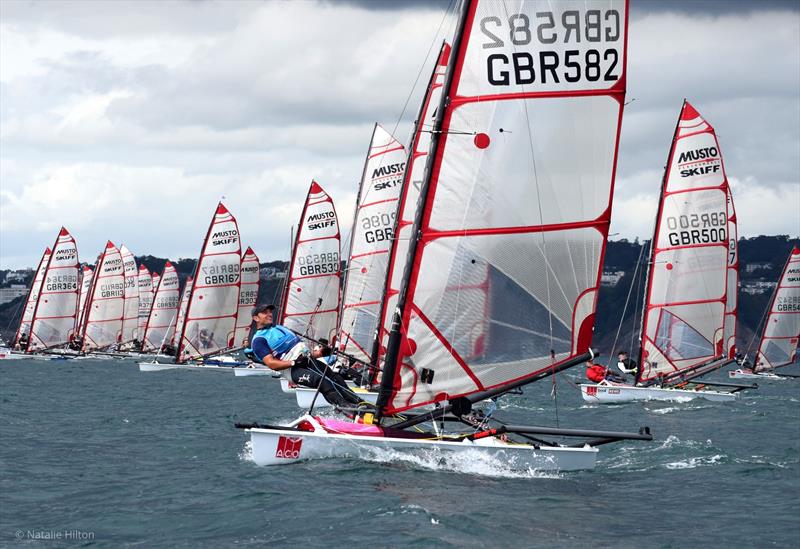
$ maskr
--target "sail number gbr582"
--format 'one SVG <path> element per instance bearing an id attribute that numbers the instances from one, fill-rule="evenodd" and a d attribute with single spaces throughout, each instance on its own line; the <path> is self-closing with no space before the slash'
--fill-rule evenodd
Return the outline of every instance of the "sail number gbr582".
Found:
<path id="1" fill-rule="evenodd" d="M 513 13 L 501 16 L 490 16 L 480 19 L 479 26 L 483 38 L 482 49 L 489 50 L 486 60 L 488 82 L 494 86 L 573 83 L 583 81 L 613 83 L 619 79 L 622 58 L 618 49 L 622 47 L 623 16 L 615 9 L 592 9 L 586 10 L 569 10 L 558 13 L 547 11 L 531 13 Z M 538 46 L 533 52 L 524 47 L 532 44 Z M 491 52 L 496 49 L 504 48 L 503 52 Z"/>

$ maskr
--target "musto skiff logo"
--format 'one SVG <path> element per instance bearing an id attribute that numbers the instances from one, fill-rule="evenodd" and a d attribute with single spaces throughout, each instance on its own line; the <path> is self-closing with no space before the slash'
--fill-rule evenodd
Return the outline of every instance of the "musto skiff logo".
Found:
<path id="1" fill-rule="evenodd" d="M 280 436 L 278 442 L 275 457 L 285 459 L 299 459 L 300 455 L 300 452 L 303 440 L 299 437 Z"/>
<path id="2" fill-rule="evenodd" d="M 721 161 L 717 148 L 712 146 L 681 152 L 679 156 L 677 165 L 680 172 L 681 178 L 700 176 L 719 173 L 721 170 Z"/>

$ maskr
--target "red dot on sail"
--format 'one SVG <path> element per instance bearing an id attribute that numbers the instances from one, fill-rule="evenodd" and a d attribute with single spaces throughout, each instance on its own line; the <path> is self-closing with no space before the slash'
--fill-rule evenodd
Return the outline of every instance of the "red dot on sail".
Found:
<path id="1" fill-rule="evenodd" d="M 203 295 L 198 295 L 198 300 L 202 300 L 203 299 Z"/>
<path id="2" fill-rule="evenodd" d="M 412 356 L 416 353 L 417 347 L 415 340 L 410 338 L 404 337 L 401 344 L 401 351 L 402 355 L 407 356 Z"/>
<path id="3" fill-rule="evenodd" d="M 671 263 L 667 263 L 666 265 L 666 269 L 668 270 L 672 270 L 673 268 L 673 264 Z"/>
<path id="4" fill-rule="evenodd" d="M 298 293 L 303 291 L 302 290 L 299 286 L 297 289 L 296 287 L 296 290 Z"/>
<path id="5" fill-rule="evenodd" d="M 362 266 L 361 271 L 362 274 L 367 272 L 367 268 Z"/>
<path id="6" fill-rule="evenodd" d="M 486 149 L 490 143 L 490 139 L 488 135 L 484 133 L 478 133 L 474 138 L 474 143 L 477 148 L 482 149 Z"/>

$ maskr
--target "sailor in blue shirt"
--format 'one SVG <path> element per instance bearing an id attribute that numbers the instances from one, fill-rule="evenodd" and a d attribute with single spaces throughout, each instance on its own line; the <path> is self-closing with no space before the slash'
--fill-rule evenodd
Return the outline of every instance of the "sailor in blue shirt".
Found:
<path id="1" fill-rule="evenodd" d="M 327 401 L 339 408 L 352 408 L 364 402 L 346 386 L 346 382 L 341 376 L 328 368 L 311 356 L 307 347 L 297 335 L 286 327 L 273 324 L 274 305 L 259 305 L 253 311 L 252 316 L 256 326 L 256 331 L 251 340 L 250 349 L 253 360 L 281 373 L 285 378 L 297 384 L 313 388 L 318 388 Z"/>

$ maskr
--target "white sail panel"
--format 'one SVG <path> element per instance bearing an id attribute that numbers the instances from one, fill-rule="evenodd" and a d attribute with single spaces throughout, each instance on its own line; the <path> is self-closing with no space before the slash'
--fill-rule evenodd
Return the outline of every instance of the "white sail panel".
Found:
<path id="1" fill-rule="evenodd" d="M 195 270 L 194 283 L 190 293 L 185 323 L 178 339 L 179 346 L 178 361 L 205 356 L 233 347 L 233 342 L 240 288 L 241 244 L 236 220 L 221 202 L 217 208 L 211 223 Z"/>
<path id="2" fill-rule="evenodd" d="M 154 287 L 153 282 L 153 278 L 145 265 L 140 265 L 138 272 L 138 286 L 139 301 L 138 316 L 137 335 L 136 339 L 141 343 L 145 330 L 153 300 Z"/>
<path id="3" fill-rule="evenodd" d="M 736 345 L 738 305 L 739 258 L 738 251 L 738 233 L 735 209 L 733 199 L 729 187 L 727 197 L 728 229 L 728 248 L 727 285 L 725 316 L 723 335 L 725 354 L 729 359 L 734 359 L 737 352 Z"/>
<path id="4" fill-rule="evenodd" d="M 85 265 L 83 268 L 81 276 L 79 300 L 78 305 L 78 309 L 76 317 L 75 330 L 76 334 L 80 334 L 84 323 L 84 316 L 86 303 L 92 287 L 93 281 L 94 271 L 91 266 Z"/>
<path id="5" fill-rule="evenodd" d="M 174 346 L 177 342 L 176 341 L 182 332 L 184 326 L 188 307 L 193 285 L 193 278 L 188 276 L 181 296 L 175 330 L 171 344 Z"/>
<path id="6" fill-rule="evenodd" d="M 649 282 L 642 334 L 642 351 L 639 381 L 649 381 L 662 376 L 672 376 L 726 356 L 724 337 L 725 310 L 728 290 L 729 242 L 728 200 L 729 188 L 715 131 L 688 102 L 684 102 L 676 129 L 666 171 L 658 215 L 649 275 Z"/>
<path id="7" fill-rule="evenodd" d="M 374 129 L 363 172 L 351 236 L 351 245 L 343 294 L 338 343 L 338 349 L 365 362 L 370 362 L 373 342 L 386 278 L 389 249 L 391 245 L 395 226 L 399 195 L 401 191 L 406 161 L 405 147 L 377 123 Z"/>
<path id="8" fill-rule="evenodd" d="M 154 296 L 153 303 L 146 327 L 144 336 L 143 351 L 148 352 L 159 351 L 163 345 L 170 342 L 174 334 L 179 303 L 179 279 L 175 267 L 167 260 L 162 275 L 154 274 L 154 282 L 158 279 Z"/>
<path id="9" fill-rule="evenodd" d="M 333 201 L 320 185 L 312 181 L 300 222 L 291 262 L 280 323 L 300 334 L 316 339 L 322 337 L 332 340 L 337 328 L 340 292 L 340 235 L 338 221 Z"/>
<path id="10" fill-rule="evenodd" d="M 249 341 L 250 329 L 252 322 L 252 311 L 257 301 L 260 283 L 260 266 L 259 259 L 252 249 L 248 247 L 243 256 L 241 262 L 241 283 L 239 297 L 239 301 L 233 347 L 248 347 Z"/>
<path id="11" fill-rule="evenodd" d="M 409 280 L 404 281 L 405 303 L 401 303 L 400 332 L 391 334 L 382 388 L 392 392 L 386 403 L 378 401 L 388 413 L 462 396 L 534 376 L 588 351 L 610 215 L 619 131 L 625 93 L 624 74 L 627 19 L 625 2 L 515 2 L 487 1 L 470 3 L 463 36 L 456 52 L 454 69 L 426 191 L 424 207 Z M 590 48 L 562 29 L 538 34 L 532 24 L 546 11 L 557 23 L 575 17 L 580 21 L 614 21 L 613 28 L 594 37 Z M 477 320 L 459 312 L 485 310 L 490 336 L 478 355 L 466 345 Z M 558 59 L 559 69 L 541 71 L 538 64 L 528 73 L 510 68 L 529 59 L 534 63 Z M 464 281 L 485 280 L 485 303 L 468 303 L 481 292 L 465 291 Z M 568 55 L 580 67 L 576 73 L 564 65 Z M 530 33 L 514 30 L 527 22 L 531 25 Z M 487 31 L 496 21 L 498 34 Z M 399 355 L 393 357 L 395 341 Z"/>
<path id="12" fill-rule="evenodd" d="M 27 296 L 20 324 L 14 338 L 13 345 L 15 348 L 19 343 L 20 337 L 25 335 L 27 339 L 30 335 L 30 329 L 33 316 L 44 279 L 44 276 L 51 253 L 50 248 L 46 248 L 38 265 Z"/>
<path id="13" fill-rule="evenodd" d="M 67 343 L 73 333 L 78 299 L 78 278 L 79 264 L 76 244 L 74 238 L 63 226 L 54 245 L 45 272 L 43 282 L 31 324 L 30 342 L 28 352 L 42 350 Z"/>
<path id="14" fill-rule="evenodd" d="M 82 351 L 87 351 L 108 347 L 120 341 L 124 308 L 125 271 L 122 258 L 119 249 L 109 240 L 96 268 L 92 288 L 85 307 Z"/>
<path id="15" fill-rule="evenodd" d="M 393 314 L 396 308 L 398 293 L 401 285 L 406 264 L 413 226 L 419 205 L 420 189 L 428 162 L 431 139 L 451 51 L 450 45 L 444 42 L 430 78 L 421 106 L 411 141 L 411 150 L 405 175 L 405 183 L 402 187 L 398 208 L 399 216 L 395 229 L 395 237 L 391 244 L 385 294 L 379 317 L 380 330 L 377 336 L 380 343 L 377 349 L 373 349 L 373 359 L 379 363 L 385 352 Z"/>
<path id="16" fill-rule="evenodd" d="M 123 319 L 121 331 L 120 342 L 124 344 L 131 343 L 137 338 L 138 326 L 139 297 L 138 288 L 138 270 L 135 259 L 131 251 L 126 246 L 122 245 L 119 250 L 123 260 L 124 276 L 124 302 Z"/>
<path id="17" fill-rule="evenodd" d="M 773 296 L 756 359 L 756 369 L 763 370 L 780 367 L 793 363 L 797 356 L 798 341 L 800 340 L 800 248 L 795 247 L 791 252 Z"/>

